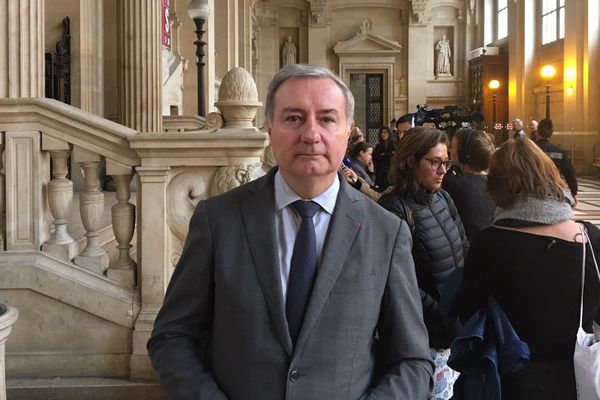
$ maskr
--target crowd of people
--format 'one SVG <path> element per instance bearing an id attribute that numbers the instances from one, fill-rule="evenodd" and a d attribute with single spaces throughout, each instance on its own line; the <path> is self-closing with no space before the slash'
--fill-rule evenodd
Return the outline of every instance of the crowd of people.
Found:
<path id="1" fill-rule="evenodd" d="M 215 399 L 434 399 L 491 398 L 514 399 L 577 399 L 572 353 L 579 324 L 580 298 L 583 302 L 581 325 L 590 333 L 594 321 L 600 324 L 600 274 L 585 239 L 600 250 L 600 231 L 593 224 L 572 220 L 578 185 L 568 154 L 550 141 L 553 131 L 552 120 L 532 121 L 528 136 L 521 120 L 515 121 L 515 134 L 499 147 L 487 132 L 466 127 L 448 133 L 433 127 L 413 127 L 409 115 L 379 129 L 377 144 L 366 143 L 364 134 L 353 124 L 354 100 L 346 84 L 325 68 L 295 64 L 284 67 L 272 80 L 266 102 L 269 137 L 278 166 L 264 177 L 219 196 L 200 202 L 193 216 L 184 249 L 171 281 L 147 348 L 163 388 L 172 399 L 210 398 Z M 502 346 L 506 343 L 493 335 L 499 330 L 512 332 L 522 346 L 509 348 L 514 359 L 525 361 L 506 366 L 499 358 L 505 349 L 494 349 L 496 360 L 480 360 L 479 346 L 461 344 L 475 336 L 471 330 L 478 328 L 484 345 Z M 495 398 L 473 393 L 474 388 L 497 391 Z M 581 296 L 582 266 L 586 272 Z"/>

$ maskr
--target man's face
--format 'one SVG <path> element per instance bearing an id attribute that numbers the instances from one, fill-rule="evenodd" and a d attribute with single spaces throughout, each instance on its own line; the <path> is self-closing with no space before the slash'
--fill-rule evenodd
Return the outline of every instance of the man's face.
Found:
<path id="1" fill-rule="evenodd" d="M 398 137 L 399 139 L 403 137 L 407 130 L 410 130 L 408 129 L 412 128 L 412 124 L 409 122 L 404 122 L 397 125 Z"/>
<path id="2" fill-rule="evenodd" d="M 538 122 L 534 120 L 532 120 L 531 122 L 530 120 L 529 128 L 530 132 L 536 131 L 538 126 Z"/>
<path id="3" fill-rule="evenodd" d="M 280 173 L 288 183 L 301 182 L 307 178 L 321 178 L 332 181 L 345 154 L 351 126 L 346 116 L 346 100 L 342 91 L 333 80 L 322 78 L 302 78 L 286 80 L 278 89 L 274 96 L 272 120 L 269 124 L 269 134 L 274 156 L 279 166 Z"/>
<path id="4" fill-rule="evenodd" d="M 513 121 L 513 128 L 515 131 L 519 131 L 523 129 L 523 126 L 521 122 L 517 121 Z"/>

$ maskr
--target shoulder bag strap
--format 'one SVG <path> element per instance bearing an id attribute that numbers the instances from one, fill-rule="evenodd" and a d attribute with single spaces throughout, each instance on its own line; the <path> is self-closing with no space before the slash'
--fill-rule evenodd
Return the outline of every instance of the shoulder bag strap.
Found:
<path id="1" fill-rule="evenodd" d="M 580 223 L 579 226 L 581 232 L 582 238 L 582 246 L 583 250 L 582 263 L 582 275 L 581 292 L 580 313 L 580 317 L 579 322 L 580 328 L 582 327 L 583 307 L 584 293 L 585 277 L 586 255 L 585 247 L 586 243 L 588 244 L 599 280 L 600 280 L 600 272 L 591 241 L 583 224 Z"/>
<path id="2" fill-rule="evenodd" d="M 581 288 L 580 309 L 579 328 L 582 329 L 583 308 L 584 294 L 585 277 L 586 255 L 586 249 L 585 245 L 587 238 L 587 234 L 586 236 L 585 230 L 582 224 L 578 224 L 581 233 L 582 239 L 582 263 L 581 284 Z"/>

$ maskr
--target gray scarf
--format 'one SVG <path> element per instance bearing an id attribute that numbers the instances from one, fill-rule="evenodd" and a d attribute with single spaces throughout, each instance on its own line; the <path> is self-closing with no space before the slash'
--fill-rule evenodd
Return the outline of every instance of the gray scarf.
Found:
<path id="1" fill-rule="evenodd" d="M 527 196 L 516 201 L 514 205 L 510 208 L 506 209 L 500 207 L 496 208 L 494 222 L 505 219 L 512 219 L 548 225 L 556 224 L 569 219 L 573 217 L 573 213 L 572 206 L 574 206 L 574 201 L 570 194 L 566 194 L 567 199 L 563 200 L 548 198 L 541 199 L 535 197 Z"/>

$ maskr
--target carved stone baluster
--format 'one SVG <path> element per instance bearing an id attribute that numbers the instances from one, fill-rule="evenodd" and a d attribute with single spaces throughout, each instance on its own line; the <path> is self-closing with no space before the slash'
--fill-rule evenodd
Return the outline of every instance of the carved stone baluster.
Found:
<path id="1" fill-rule="evenodd" d="M 104 210 L 104 193 L 100 191 L 98 173 L 100 161 L 98 157 L 98 160 L 88 161 L 80 161 L 79 164 L 83 170 L 85 186 L 85 192 L 81 193 L 80 198 L 80 209 L 81 219 L 86 232 L 87 244 L 85 248 L 74 260 L 75 264 L 92 270 L 98 273 L 104 273 L 109 265 L 109 259 L 107 253 L 102 247 L 100 241 L 99 232 L 102 227 L 102 218 Z"/>
<path id="2" fill-rule="evenodd" d="M 112 208 L 112 222 L 114 234 L 118 243 L 117 247 L 119 251 L 118 257 L 113 261 L 107 272 L 108 277 L 130 287 L 135 286 L 135 272 L 136 264 L 130 255 L 131 241 L 133 237 L 135 222 L 135 206 L 129 202 L 130 196 L 130 189 L 129 187 L 132 176 L 131 168 L 120 166 L 129 173 L 121 173 L 117 174 L 113 172 L 117 167 L 117 163 L 107 160 L 107 170 L 111 175 L 116 185 L 116 191 L 117 203 Z"/>
<path id="3" fill-rule="evenodd" d="M 67 225 L 69 221 L 73 196 L 73 185 L 72 181 L 66 178 L 68 171 L 67 163 L 70 152 L 69 150 L 50 150 L 50 156 L 53 162 L 52 179 L 48 185 L 48 200 L 50 211 L 54 219 L 54 223 L 55 229 L 51 238 L 42 246 L 42 250 L 49 252 L 57 256 L 66 261 L 70 261 L 77 254 L 77 244 L 67 231 Z"/>

